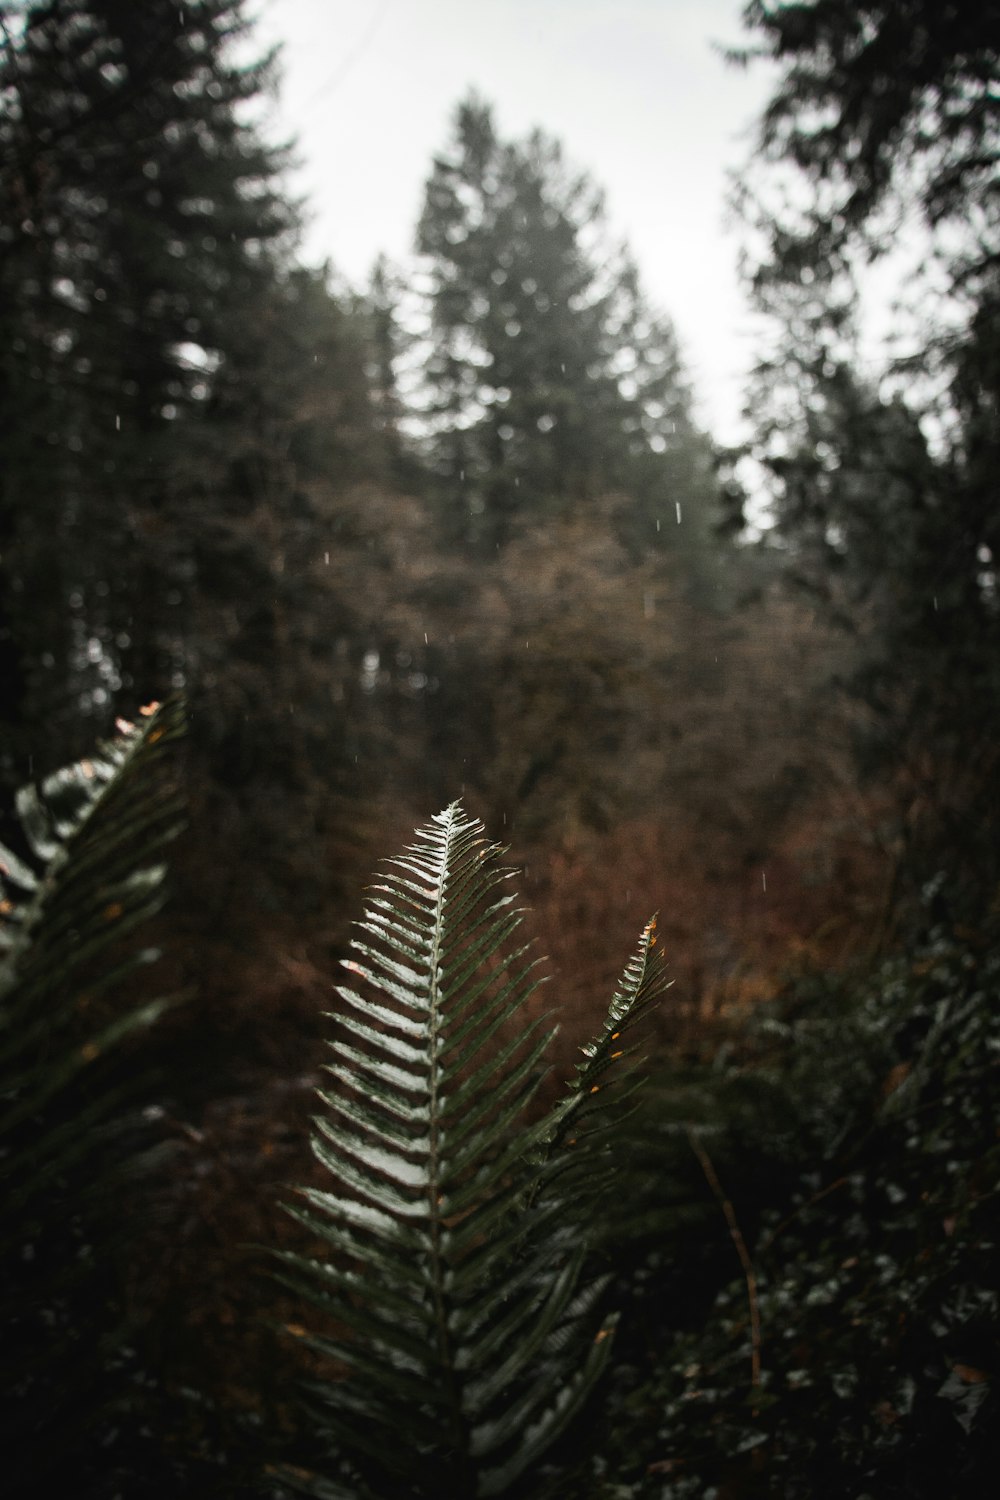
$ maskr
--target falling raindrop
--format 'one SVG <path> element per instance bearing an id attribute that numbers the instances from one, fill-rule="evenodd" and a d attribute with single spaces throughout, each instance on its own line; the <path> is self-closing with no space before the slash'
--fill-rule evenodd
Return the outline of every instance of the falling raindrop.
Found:
<path id="1" fill-rule="evenodd" d="M 661 528 L 661 522 L 659 516 L 656 519 L 656 529 L 658 533 Z"/>
<path id="2" fill-rule="evenodd" d="M 681 524 L 682 516 L 681 506 L 680 502 L 675 502 L 676 518 L 678 526 Z"/>
<path id="3" fill-rule="evenodd" d="M 330 556 L 329 551 L 324 551 L 324 561 L 326 565 L 329 565 Z"/>
<path id="4" fill-rule="evenodd" d="M 115 428 L 118 433 L 121 429 L 121 421 L 120 414 L 116 413 L 115 420 Z"/>
<path id="5" fill-rule="evenodd" d="M 766 872 L 762 871 L 762 887 L 765 894 L 767 889 L 766 882 Z"/>

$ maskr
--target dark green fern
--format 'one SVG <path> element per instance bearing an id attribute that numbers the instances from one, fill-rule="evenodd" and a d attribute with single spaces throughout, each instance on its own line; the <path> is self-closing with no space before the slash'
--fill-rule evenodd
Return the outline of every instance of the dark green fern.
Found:
<path id="1" fill-rule="evenodd" d="M 137 967 L 158 957 L 155 950 L 138 946 L 133 931 L 156 912 L 164 899 L 162 848 L 178 829 L 181 806 L 168 758 L 183 725 L 180 705 L 150 711 L 88 758 L 20 791 L 16 800 L 23 852 L 0 846 L 0 1180 L 5 1210 L 0 1232 L 0 1362 L 7 1394 L 0 1420 L 7 1480 L 13 1493 L 39 1493 L 56 1461 L 73 1469 L 75 1493 L 88 1494 L 84 1446 L 99 1441 L 99 1416 L 119 1331 L 106 1241 L 118 1216 L 113 1198 L 127 1180 L 141 1143 L 135 1132 L 135 1060 L 123 1045 L 156 1021 L 173 1001 L 167 998 L 131 1000 L 126 987 Z"/>
<path id="2" fill-rule="evenodd" d="M 603 1305 L 605 1282 L 588 1268 L 588 1207 L 608 1167 L 613 1115 L 605 1106 L 627 1050 L 622 1035 L 666 985 L 651 922 L 626 970 L 601 1033 L 589 1047 L 568 1095 L 537 1124 L 525 1120 L 552 1032 L 536 1009 L 537 964 L 515 938 L 520 919 L 497 848 L 484 840 L 482 827 L 455 804 L 430 822 L 373 888 L 347 966 L 357 986 L 338 988 L 340 1030 L 312 1146 L 332 1185 L 301 1189 L 302 1205 L 289 1209 L 314 1237 L 315 1255 L 284 1253 L 282 1279 L 319 1311 L 309 1330 L 294 1328 L 328 1372 L 312 1384 L 312 1415 L 326 1448 L 325 1471 L 285 1471 L 285 1479 L 311 1495 L 330 1497 L 469 1497 L 521 1493 L 532 1472 L 588 1398 L 606 1361 L 614 1321 Z"/>

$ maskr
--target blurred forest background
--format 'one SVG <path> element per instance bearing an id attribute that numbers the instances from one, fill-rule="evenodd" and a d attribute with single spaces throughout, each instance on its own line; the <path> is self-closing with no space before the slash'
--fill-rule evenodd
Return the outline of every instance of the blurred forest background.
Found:
<path id="1" fill-rule="evenodd" d="M 999 7 L 920 0 L 747 5 L 747 41 L 782 67 L 740 194 L 748 286 L 768 328 L 747 398 L 755 435 L 746 450 L 723 450 L 695 423 L 683 356 L 667 315 L 647 302 L 638 268 L 608 234 L 599 188 L 544 131 L 509 140 L 488 101 L 467 96 L 429 169 L 410 267 L 377 263 L 364 290 L 296 259 L 300 211 L 283 186 L 288 157 L 255 124 L 278 61 L 247 64 L 251 11 L 239 0 L 51 0 L 0 5 L 0 773 L 7 808 L 16 787 L 78 757 L 148 700 L 184 693 L 190 726 L 181 754 L 188 827 L 172 854 L 172 901 L 158 923 L 169 985 L 198 991 L 147 1043 L 159 1066 L 156 1100 L 176 1152 L 144 1231 L 156 1253 L 127 1295 L 149 1309 L 142 1356 L 184 1413 L 172 1460 L 195 1494 L 194 1462 L 216 1463 L 225 1400 L 258 1422 L 265 1334 L 248 1329 L 263 1293 L 238 1267 L 244 1244 L 279 1237 L 272 1187 L 306 1170 L 303 1137 L 335 968 L 374 862 L 457 795 L 510 847 L 533 928 L 553 962 L 563 1071 L 595 1024 L 637 931 L 654 908 L 676 982 L 658 1020 L 658 1054 L 697 1067 L 748 1012 L 777 1003 L 806 975 L 871 972 L 935 931 L 966 952 L 992 951 L 998 884 L 1000 350 Z M 924 246 L 895 316 L 896 350 L 877 373 L 859 355 L 859 279 L 903 244 Z"/>

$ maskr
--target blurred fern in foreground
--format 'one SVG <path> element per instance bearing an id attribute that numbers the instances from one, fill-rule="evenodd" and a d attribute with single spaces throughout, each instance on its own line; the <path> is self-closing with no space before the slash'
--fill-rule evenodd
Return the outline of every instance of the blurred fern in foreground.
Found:
<path id="1" fill-rule="evenodd" d="M 163 902 L 165 868 L 158 855 L 180 826 L 180 800 L 170 769 L 170 752 L 184 725 L 177 702 L 146 710 L 137 726 L 119 723 L 119 736 L 87 758 L 20 790 L 15 801 L 23 852 L 0 846 L 0 1185 L 6 1209 L 0 1233 L 0 1362 L 8 1395 L 0 1423 L 8 1482 L 38 1494 L 50 1462 L 65 1461 L 78 1438 L 93 1426 L 116 1343 L 121 1343 L 107 1257 L 111 1194 L 127 1181 L 137 1153 L 134 1064 L 121 1052 L 125 1042 L 153 1024 L 173 1002 L 163 997 L 137 1003 L 122 996 L 120 982 L 159 953 L 124 942 Z M 78 1492 L 89 1493 L 77 1467 Z"/>

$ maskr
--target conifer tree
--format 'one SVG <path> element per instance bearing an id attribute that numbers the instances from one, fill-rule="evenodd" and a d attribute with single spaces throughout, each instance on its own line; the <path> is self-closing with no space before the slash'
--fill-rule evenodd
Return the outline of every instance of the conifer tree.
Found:
<path id="1" fill-rule="evenodd" d="M 5 8 L 0 65 L 0 423 L 5 443 L 0 515 L 5 571 L 6 645 L 26 722 L 42 720 L 58 735 L 60 720 L 104 712 L 118 684 L 166 687 L 183 672 L 183 624 L 190 610 L 195 566 L 188 539 L 200 519 L 181 458 L 193 429 L 229 416 L 242 400 L 255 334 L 252 312 L 269 297 L 296 217 L 279 190 L 283 153 L 264 145 L 245 112 L 271 79 L 272 59 L 247 67 L 233 61 L 232 46 L 247 30 L 242 0 L 156 0 L 140 6 L 110 0 L 51 0 Z"/>
<path id="2" fill-rule="evenodd" d="M 405 409 L 399 386 L 397 368 L 410 343 L 401 323 L 399 305 L 404 288 L 398 272 L 394 270 L 385 256 L 380 254 L 373 265 L 364 304 L 367 326 L 367 366 L 375 425 L 383 439 L 393 474 L 400 479 L 407 477 L 408 465 L 405 459 L 402 426 Z"/>
<path id="3" fill-rule="evenodd" d="M 709 448 L 693 426 L 677 342 L 668 322 L 651 314 L 641 291 L 636 270 L 625 249 L 609 247 L 602 196 L 586 176 L 569 169 L 559 144 L 536 130 L 524 141 L 506 142 L 498 135 L 491 109 L 473 97 L 459 106 L 451 148 L 434 161 L 418 231 L 418 249 L 426 259 L 429 307 L 428 418 L 433 431 L 432 455 L 453 529 L 492 550 L 517 528 L 615 490 L 631 497 L 644 541 L 655 536 L 654 504 L 663 509 L 675 459 L 684 454 L 685 481 L 706 489 Z"/>
<path id="4" fill-rule="evenodd" d="M 912 874 L 925 878 L 961 846 L 984 891 L 995 886 L 995 748 L 1000 711 L 996 561 L 1000 549 L 995 481 L 999 453 L 997 332 L 1000 327 L 1000 252 L 996 164 L 1000 153 L 998 5 L 942 5 L 933 0 L 875 1 L 860 7 L 838 0 L 784 6 L 754 1 L 744 14 L 757 42 L 737 58 L 769 57 L 780 71 L 758 133 L 764 172 L 743 204 L 755 237 L 748 265 L 752 291 L 776 333 L 752 391 L 758 454 L 773 477 L 773 516 L 786 555 L 815 594 L 827 598 L 865 638 L 864 664 L 855 685 L 875 711 L 866 743 L 901 795 L 899 827 L 911 850 Z M 903 272 L 890 331 L 898 340 L 876 370 L 860 352 L 857 274 L 866 263 L 893 259 Z M 920 263 L 910 269 L 907 257 L 916 245 Z"/>
<path id="5" fill-rule="evenodd" d="M 133 711 L 136 698 L 184 686 L 192 708 L 191 753 L 202 816 L 216 819 L 235 865 L 241 837 L 266 844 L 268 859 L 253 865 L 263 890 L 316 876 L 303 851 L 324 862 L 324 850 L 298 837 L 301 818 L 312 825 L 336 749 L 329 676 L 331 643 L 351 634 L 350 603 L 314 565 L 339 544 L 337 498 L 343 487 L 384 466 L 367 394 L 364 316 L 332 292 L 328 274 L 297 268 L 291 258 L 299 215 L 282 190 L 285 151 L 267 144 L 254 119 L 273 78 L 273 59 L 244 63 L 251 41 L 245 0 L 49 0 L 3 9 L 0 133 L 0 536 L 2 569 L 0 652 L 12 687 L 2 700 L 4 774 L 14 782 L 41 753 L 49 766 L 81 752 L 101 725 Z M 225 895 L 210 875 L 211 888 L 194 901 L 201 914 Z M 242 814 L 251 808 L 268 826 L 249 830 Z"/>

